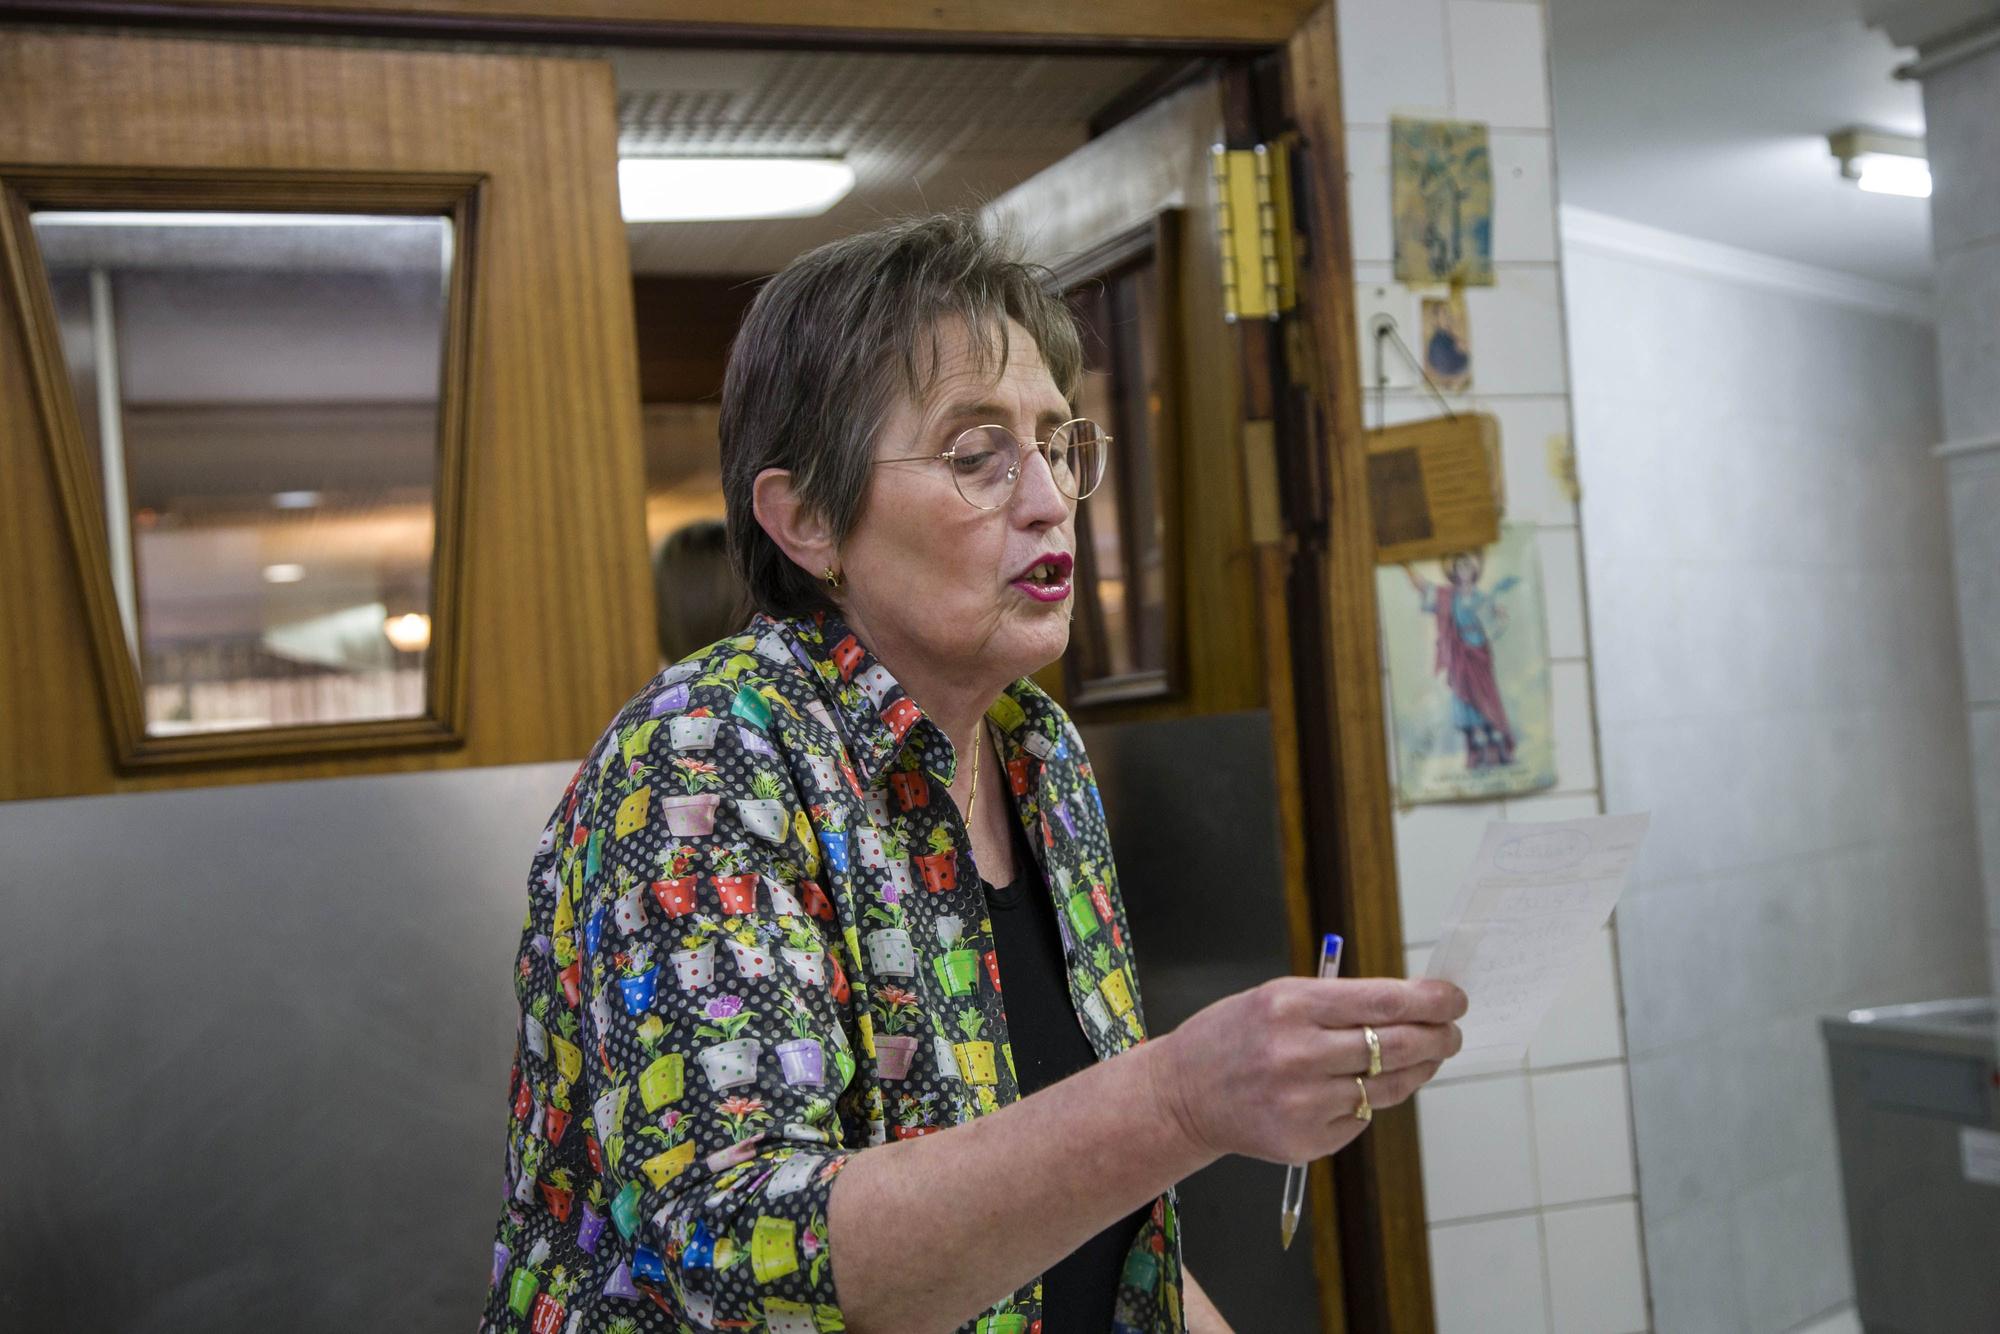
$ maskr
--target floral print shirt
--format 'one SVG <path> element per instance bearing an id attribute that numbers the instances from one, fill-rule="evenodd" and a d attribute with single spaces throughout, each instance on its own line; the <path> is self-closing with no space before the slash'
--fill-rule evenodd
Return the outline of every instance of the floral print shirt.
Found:
<path id="1" fill-rule="evenodd" d="M 956 770 L 952 743 L 833 614 L 781 619 L 758 615 L 746 631 L 662 672 L 624 708 L 568 784 L 534 855 L 515 983 L 521 1007 L 501 1216 L 482 1331 L 545 1334 L 730 1329 L 819 1334 L 844 1328 L 832 1276 L 827 1204 L 833 1178 L 860 1149 L 959 1125 L 1019 1099 L 989 916 L 959 810 L 946 789 Z M 1096 785 L 1078 734 L 1058 705 L 1024 678 L 989 710 L 1018 814 L 1053 901 L 1076 1017 L 1100 1061 L 1146 1037 L 1129 936 Z M 1179 1334 L 1184 1328 L 1176 1193 L 1157 1199 L 1125 1259 L 1115 1305 L 1114 1334 Z M 965 1334 L 1039 1334 L 1039 1279 L 961 1327 Z M 935 1251 L 915 1263 L 952 1263 Z"/>

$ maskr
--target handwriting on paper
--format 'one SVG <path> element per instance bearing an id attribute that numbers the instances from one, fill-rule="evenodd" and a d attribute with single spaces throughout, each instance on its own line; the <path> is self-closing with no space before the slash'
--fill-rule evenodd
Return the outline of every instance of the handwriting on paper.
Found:
<path id="1" fill-rule="evenodd" d="M 1467 991 L 1470 1011 L 1459 1023 L 1465 1040 L 1453 1070 L 1519 1063 L 1536 1031 L 1587 954 L 1621 894 L 1648 828 L 1649 816 L 1637 814 L 1531 824 L 1489 823 L 1477 855 L 1446 918 L 1425 975 L 1450 981 Z"/>

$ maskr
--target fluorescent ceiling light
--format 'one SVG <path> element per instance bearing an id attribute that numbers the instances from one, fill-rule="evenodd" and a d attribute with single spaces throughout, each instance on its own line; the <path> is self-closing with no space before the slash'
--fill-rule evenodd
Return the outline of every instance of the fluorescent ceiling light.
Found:
<path id="1" fill-rule="evenodd" d="M 293 490 L 273 493 L 271 500 L 274 507 L 284 509 L 297 509 L 318 507 L 322 500 L 322 493 L 316 490 Z"/>
<path id="2" fill-rule="evenodd" d="M 277 584 L 295 583 L 301 581 L 305 575 L 304 566 L 293 563 L 281 563 L 266 566 L 263 570 L 263 577 L 266 582 Z"/>
<path id="3" fill-rule="evenodd" d="M 1856 183 L 1863 191 L 1926 198 L 1932 193 L 1932 181 L 1927 162 L 1920 160 L 1881 154 L 1865 154 L 1856 160 Z"/>
<path id="4" fill-rule="evenodd" d="M 1920 198 L 1928 197 L 1933 190 L 1923 140 L 1860 129 L 1848 129 L 1829 136 L 1829 148 L 1840 162 L 1842 175 L 1866 191 Z"/>
<path id="5" fill-rule="evenodd" d="M 806 217 L 821 215 L 852 190 L 856 174 L 845 162 L 829 159 L 631 157 L 619 160 L 621 210 L 627 222 L 641 222 Z"/>

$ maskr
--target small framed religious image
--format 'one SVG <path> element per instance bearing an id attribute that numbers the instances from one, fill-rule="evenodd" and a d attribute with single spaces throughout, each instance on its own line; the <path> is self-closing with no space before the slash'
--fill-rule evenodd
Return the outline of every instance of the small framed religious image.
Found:
<path id="1" fill-rule="evenodd" d="M 1409 284 L 1447 283 L 1478 286 L 1493 286 L 1492 229 L 1493 192 L 1487 127 L 1484 123 L 1391 117 L 1391 174 L 1395 280 Z"/>
<path id="2" fill-rule="evenodd" d="M 1423 365 L 1426 375 L 1442 393 L 1463 393 L 1471 387 L 1472 367 L 1469 325 L 1462 288 L 1453 287 L 1447 297 L 1421 299 Z"/>
<path id="3" fill-rule="evenodd" d="M 1181 577 L 1176 517 L 1180 501 L 1178 430 L 1174 399 L 1178 343 L 1180 211 L 1170 210 L 1055 270 L 1055 284 L 1076 314 L 1085 358 L 1075 400 L 1076 413 L 1099 423 L 1110 437 L 1109 462 L 1102 485 L 1078 507 L 1070 648 L 1063 661 L 1068 706 L 1079 707 L 1171 696 L 1181 690 Z"/>
<path id="4" fill-rule="evenodd" d="M 1388 669 L 1396 788 L 1399 804 L 1505 797 L 1548 789 L 1556 784 L 1549 657 L 1541 566 L 1532 525 L 1501 524 L 1499 540 L 1483 548 L 1451 552 L 1440 558 L 1378 569 L 1377 590 Z"/>

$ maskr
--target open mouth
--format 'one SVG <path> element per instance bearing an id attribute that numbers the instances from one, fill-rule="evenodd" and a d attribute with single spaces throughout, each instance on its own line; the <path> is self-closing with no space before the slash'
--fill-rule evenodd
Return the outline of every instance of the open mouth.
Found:
<path id="1" fill-rule="evenodd" d="M 1041 600 L 1049 601 L 1058 600 L 1068 595 L 1073 558 L 1066 554 L 1056 553 L 1042 558 L 1028 568 L 1012 582 L 1014 586 Z"/>

